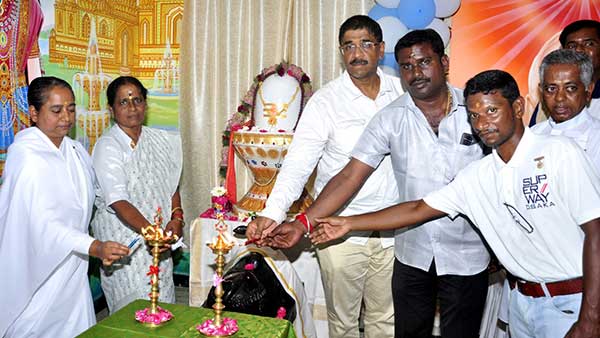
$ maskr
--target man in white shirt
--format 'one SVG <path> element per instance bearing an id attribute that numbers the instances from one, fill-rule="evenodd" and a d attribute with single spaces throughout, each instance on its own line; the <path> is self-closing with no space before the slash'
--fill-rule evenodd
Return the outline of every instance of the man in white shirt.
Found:
<path id="1" fill-rule="evenodd" d="M 317 200 L 307 211 L 310 221 L 316 225 L 315 218 L 332 214 L 362 186 L 369 184 L 366 180 L 375 170 L 386 154 L 390 154 L 401 201 L 417 199 L 444 186 L 451 181 L 460 169 L 483 156 L 482 146 L 473 135 L 462 99 L 461 91 L 447 83 L 446 75 L 449 65 L 441 38 L 433 29 L 408 32 L 395 46 L 396 59 L 400 67 L 401 82 L 408 92 L 383 109 L 372 119 L 352 152 L 352 158 L 345 168 L 328 183 Z M 430 222 L 418 228 L 397 230 L 395 234 L 395 258 L 392 288 L 394 301 L 396 337 L 431 337 L 436 307 L 436 298 L 440 299 L 441 335 L 448 338 L 461 338 L 478 337 L 479 329 L 487 292 L 489 255 L 480 237 L 465 218 L 460 217 L 453 220 L 441 219 Z M 298 234 L 302 233 L 302 227 L 297 225 Z"/>
<path id="2" fill-rule="evenodd" d="M 587 153 L 596 169 L 600 171 L 600 121 L 590 115 L 588 106 L 594 87 L 592 80 L 593 70 L 592 62 L 586 54 L 567 49 L 560 49 L 550 53 L 544 57 L 540 67 L 540 84 L 542 103 L 545 111 L 549 112 L 551 118 L 536 125 L 530 129 L 537 134 L 561 135 L 571 138 Z"/>
<path id="3" fill-rule="evenodd" d="M 591 94 L 591 99 L 589 105 L 589 112 L 591 116 L 600 119 L 600 22 L 593 20 L 579 20 L 571 23 L 564 28 L 559 37 L 561 48 L 566 49 L 571 49 L 584 54 L 588 55 L 592 63 L 593 68 L 592 81 L 595 85 Z M 539 103 L 535 109 L 529 122 L 530 127 L 547 119 L 550 113 L 543 108 L 541 112 Z"/>
<path id="4" fill-rule="evenodd" d="M 378 63 L 383 57 L 385 49 L 381 29 L 377 23 L 367 16 L 357 15 L 346 20 L 341 26 L 339 35 L 340 49 L 346 70 L 341 76 L 330 82 L 312 96 L 302 114 L 287 155 L 265 208 L 248 227 L 248 237 L 258 239 L 275 226 L 285 220 L 287 210 L 300 195 L 315 166 L 317 170 L 315 190 L 318 195 L 325 185 L 350 160 L 350 153 L 360 135 L 376 112 L 400 96 L 402 91 L 399 79 L 385 74 L 378 67 Z M 393 335 L 393 304 L 390 296 L 393 261 L 393 239 L 391 233 L 356 232 L 351 234 L 340 242 L 317 250 L 326 300 L 330 337 L 359 337 L 358 324 L 362 301 L 365 305 L 364 320 L 364 337 L 389 337 Z M 371 178 L 349 203 L 340 210 L 340 215 L 352 215 L 381 209 L 396 203 L 398 194 L 390 160 L 386 157 Z"/>
<path id="5" fill-rule="evenodd" d="M 538 337 L 551 338 L 600 337 L 600 262 L 597 258 L 600 254 L 600 181 L 583 150 L 570 139 L 560 136 L 536 135 L 522 125 L 524 103 L 515 80 L 506 72 L 493 70 L 483 72 L 468 81 L 464 93 L 472 127 L 486 145 L 494 148 L 493 153 L 461 170 L 453 181 L 443 188 L 427 195 L 424 199 L 405 203 L 374 213 L 349 217 L 333 217 L 318 219 L 320 226 L 310 237 L 318 244 L 338 237 L 351 230 L 385 230 L 415 225 L 446 216 L 466 215 L 474 222 L 504 267 L 519 280 L 512 284 L 509 311 L 510 332 L 513 338 Z"/>

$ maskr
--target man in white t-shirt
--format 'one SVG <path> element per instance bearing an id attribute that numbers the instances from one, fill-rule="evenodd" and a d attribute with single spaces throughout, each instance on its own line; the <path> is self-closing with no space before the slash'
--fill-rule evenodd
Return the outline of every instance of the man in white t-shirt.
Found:
<path id="1" fill-rule="evenodd" d="M 493 153 L 463 169 L 450 184 L 420 200 L 403 203 L 375 213 L 346 217 L 330 217 L 316 220 L 322 224 L 311 234 L 312 242 L 319 244 L 339 237 L 351 230 L 386 230 L 415 225 L 446 216 L 453 218 L 460 214 L 469 217 L 479 229 L 489 245 L 505 268 L 519 280 L 512 285 L 509 310 L 509 325 L 512 338 L 539 337 L 600 337 L 600 327 L 600 253 L 600 182 L 591 163 L 581 148 L 568 138 L 534 134 L 522 124 L 524 101 L 512 76 L 504 71 L 494 70 L 480 73 L 467 82 L 464 94 L 472 127 L 484 143 L 493 148 Z M 277 242 L 279 238 L 274 237 L 270 240 Z"/>
<path id="2" fill-rule="evenodd" d="M 275 226 L 285 220 L 288 209 L 300 195 L 306 182 L 316 166 L 315 192 L 317 196 L 327 183 L 350 159 L 350 153 L 362 132 L 374 115 L 381 109 L 400 96 L 402 89 L 398 78 L 385 74 L 378 68 L 378 63 L 383 57 L 385 49 L 381 29 L 377 22 L 364 15 L 357 15 L 346 20 L 340 28 L 339 36 L 340 50 L 345 67 L 343 74 L 325 85 L 312 96 L 304 109 L 282 167 L 264 210 L 259 213 L 259 217 L 249 224 L 247 234 L 249 238 L 260 238 Z M 373 233 L 368 231 L 352 233 L 341 242 L 317 249 L 326 301 L 329 337 L 359 337 L 359 318 L 362 302 L 364 302 L 364 337 L 389 337 L 393 335 L 394 329 L 391 282 L 394 254 L 392 233 Z M 340 210 L 340 215 L 351 215 L 378 210 L 397 203 L 398 194 L 389 157 L 384 159 L 371 178 L 349 203 Z"/>
<path id="3" fill-rule="evenodd" d="M 594 87 L 592 80 L 593 70 L 592 62 L 586 54 L 567 49 L 558 49 L 545 56 L 540 67 L 540 84 L 542 103 L 545 111 L 549 112 L 550 118 L 533 126 L 531 130 L 537 134 L 556 135 L 562 135 L 573 139 L 587 154 L 597 170 L 600 170 L 600 120 L 591 116 L 588 107 Z"/>

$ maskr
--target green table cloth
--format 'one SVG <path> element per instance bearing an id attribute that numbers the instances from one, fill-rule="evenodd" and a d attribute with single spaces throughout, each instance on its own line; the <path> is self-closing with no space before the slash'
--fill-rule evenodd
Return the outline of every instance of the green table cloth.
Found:
<path id="1" fill-rule="evenodd" d="M 140 337 L 205 337 L 196 330 L 196 326 L 213 317 L 213 310 L 176 304 L 159 303 L 160 306 L 172 312 L 174 318 L 159 327 L 151 328 L 139 323 L 135 319 L 135 311 L 150 307 L 150 302 L 146 300 L 136 300 L 107 318 L 98 323 L 83 333 L 79 337 L 115 338 Z M 231 312 L 224 312 L 222 316 L 236 319 L 240 330 L 231 337 L 240 338 L 244 337 L 279 338 L 296 338 L 292 323 L 286 320 Z"/>

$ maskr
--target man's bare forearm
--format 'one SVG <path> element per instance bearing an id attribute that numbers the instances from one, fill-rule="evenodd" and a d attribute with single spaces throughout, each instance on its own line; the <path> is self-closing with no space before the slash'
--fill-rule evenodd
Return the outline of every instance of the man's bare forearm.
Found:
<path id="1" fill-rule="evenodd" d="M 443 212 L 432 208 L 422 200 L 411 201 L 395 205 L 379 211 L 360 215 L 352 216 L 348 218 L 348 220 L 351 230 L 391 230 L 424 223 L 447 215 Z"/>
<path id="2" fill-rule="evenodd" d="M 600 219 L 595 219 L 583 225 L 585 235 L 583 253 L 583 295 L 582 304 L 579 317 L 579 321 L 591 323 L 597 327 L 600 327 L 600 260 L 598 259 L 600 256 Z"/>

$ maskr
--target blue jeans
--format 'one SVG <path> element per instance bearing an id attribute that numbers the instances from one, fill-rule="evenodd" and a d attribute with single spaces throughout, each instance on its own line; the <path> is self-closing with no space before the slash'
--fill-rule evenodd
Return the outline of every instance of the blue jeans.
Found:
<path id="1" fill-rule="evenodd" d="M 541 297 L 535 298 L 523 295 L 516 288 L 511 290 L 510 298 L 509 317 L 509 327 L 512 338 L 563 338 L 571 327 L 578 319 L 582 298 L 582 293 L 551 297 Z"/>

